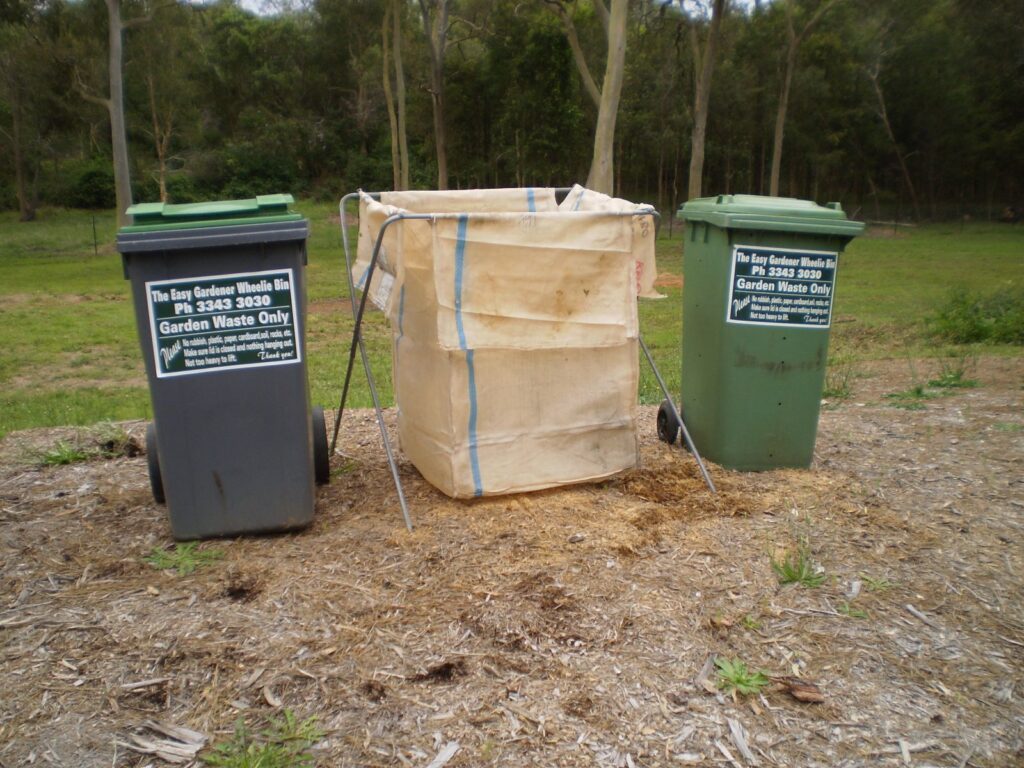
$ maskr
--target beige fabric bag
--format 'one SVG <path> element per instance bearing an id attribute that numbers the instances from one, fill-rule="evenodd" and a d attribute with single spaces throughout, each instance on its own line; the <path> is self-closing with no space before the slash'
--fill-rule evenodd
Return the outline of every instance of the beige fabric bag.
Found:
<path id="1" fill-rule="evenodd" d="M 655 256 L 655 234 L 653 217 L 638 216 L 633 219 L 634 236 L 633 241 L 633 251 L 637 275 L 639 297 L 650 299 L 662 299 L 666 296 L 658 292 L 654 286 L 657 275 Z M 560 206 L 559 210 L 576 211 L 621 211 L 654 210 L 652 206 L 644 206 L 587 189 L 577 184 L 570 191 Z"/>
<path id="2" fill-rule="evenodd" d="M 636 218 L 618 210 L 558 211 L 552 189 L 388 193 L 378 202 L 364 195 L 360 206 L 360 253 L 352 275 L 358 286 L 365 276 L 376 237 L 385 219 L 400 212 L 434 214 L 428 219 L 405 220 L 388 227 L 379 264 L 382 279 L 370 287 L 372 297 L 388 314 L 393 328 L 393 374 L 401 449 L 428 481 L 452 497 L 464 497 L 525 491 L 607 477 L 637 465 L 636 396 L 638 384 Z"/>

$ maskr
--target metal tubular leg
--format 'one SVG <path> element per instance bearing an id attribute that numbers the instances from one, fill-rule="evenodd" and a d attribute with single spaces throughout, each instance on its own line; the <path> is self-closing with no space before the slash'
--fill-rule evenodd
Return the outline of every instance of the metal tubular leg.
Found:
<path id="1" fill-rule="evenodd" d="M 641 348 L 671 409 L 673 415 L 680 425 L 682 435 L 688 448 L 695 458 L 701 473 L 710 491 L 715 494 L 717 490 L 696 447 L 693 442 L 684 422 L 675 405 L 674 400 L 667 387 L 657 367 L 649 350 L 641 336 L 639 340 Z"/>
<path id="2" fill-rule="evenodd" d="M 334 453 L 350 382 L 354 362 L 356 346 L 358 348 L 374 407 L 390 470 L 392 475 L 404 521 L 408 530 L 412 532 L 413 526 L 386 427 L 368 356 L 361 333 L 361 324 L 369 291 L 364 291 L 357 310 L 354 285 L 351 274 L 351 262 L 345 217 L 345 202 L 354 195 L 347 195 L 341 200 L 340 213 L 343 246 L 346 263 L 346 277 L 349 288 L 351 307 L 356 316 L 343 390 L 336 415 L 330 453 Z M 382 226 L 381 234 L 372 255 L 367 281 L 368 289 L 376 263 L 384 230 Z"/>

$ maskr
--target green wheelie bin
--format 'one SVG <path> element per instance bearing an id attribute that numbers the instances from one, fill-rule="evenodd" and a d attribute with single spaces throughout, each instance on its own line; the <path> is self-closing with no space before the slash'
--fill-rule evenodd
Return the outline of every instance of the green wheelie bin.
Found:
<path id="1" fill-rule="evenodd" d="M 154 419 L 147 431 L 147 453 L 152 491 L 156 501 L 167 504 L 173 536 L 180 540 L 299 528 L 311 523 L 314 509 L 314 483 L 330 479 L 326 431 L 322 409 L 311 408 L 306 363 L 305 333 L 306 319 L 305 271 L 308 221 L 290 209 L 291 195 L 267 195 L 253 199 L 182 205 L 151 203 L 128 208 L 134 224 L 120 228 L 117 239 L 126 279 L 130 280 L 137 327 L 150 388 Z"/>
<path id="2" fill-rule="evenodd" d="M 826 367 L 839 255 L 865 225 L 848 219 L 837 202 L 821 206 L 805 200 L 747 195 L 724 195 L 688 201 L 677 214 L 685 221 L 682 354 L 682 416 L 694 442 L 704 456 L 729 469 L 752 470 L 809 466 L 812 461 Z M 659 432 L 665 440 L 676 433 L 664 425 L 670 419 L 664 407 L 659 416 Z"/>

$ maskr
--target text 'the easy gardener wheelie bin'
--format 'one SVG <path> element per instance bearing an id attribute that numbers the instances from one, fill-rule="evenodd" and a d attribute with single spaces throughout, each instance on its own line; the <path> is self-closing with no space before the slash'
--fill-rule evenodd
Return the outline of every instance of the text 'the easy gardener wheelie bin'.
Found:
<path id="1" fill-rule="evenodd" d="M 839 255 L 865 225 L 848 220 L 837 202 L 822 206 L 803 200 L 745 195 L 725 195 L 686 202 L 678 216 L 685 220 L 682 357 L 682 415 L 694 441 L 705 456 L 728 468 L 751 470 L 810 466 L 813 454 L 826 367 Z"/>
<path id="2" fill-rule="evenodd" d="M 158 502 L 166 501 L 174 538 L 187 539 L 299 528 L 313 520 L 314 482 L 326 482 L 329 475 L 326 433 L 322 410 L 311 409 L 305 357 L 305 279 L 307 220 L 290 210 L 291 195 L 268 195 L 246 200 L 185 205 L 141 204 L 128 209 L 134 223 L 119 230 L 117 240 L 126 278 L 130 280 L 137 326 L 150 387 L 154 419 L 147 432 L 147 451 L 153 493 Z"/>

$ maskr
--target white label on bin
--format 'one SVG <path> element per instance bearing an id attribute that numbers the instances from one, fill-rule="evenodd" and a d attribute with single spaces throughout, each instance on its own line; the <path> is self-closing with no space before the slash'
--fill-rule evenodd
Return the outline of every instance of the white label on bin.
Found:
<path id="1" fill-rule="evenodd" d="M 735 245 L 733 249 L 726 319 L 726 323 L 828 329 L 830 325 L 838 252 L 798 250 L 760 246 Z"/>
<path id="2" fill-rule="evenodd" d="M 254 367 L 301 363 L 302 354 L 294 290 L 295 285 L 293 269 L 263 271 L 146 282 L 145 286 L 156 375 L 161 378 Z"/>

